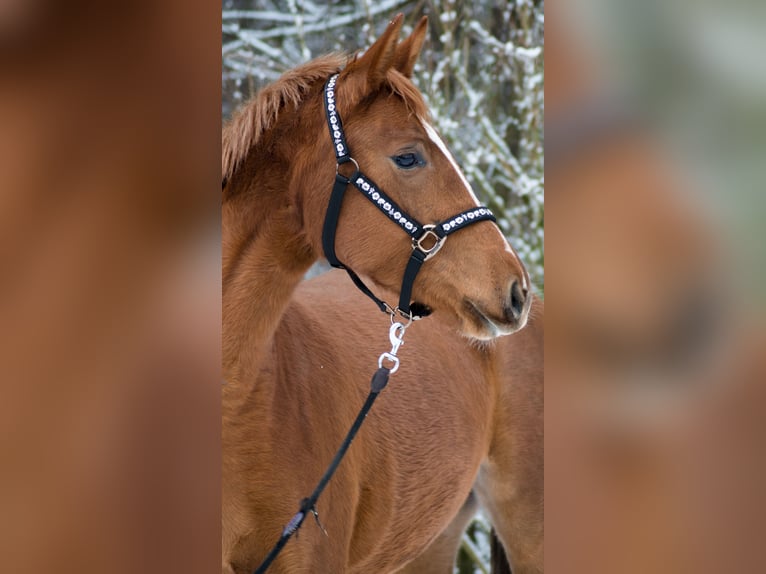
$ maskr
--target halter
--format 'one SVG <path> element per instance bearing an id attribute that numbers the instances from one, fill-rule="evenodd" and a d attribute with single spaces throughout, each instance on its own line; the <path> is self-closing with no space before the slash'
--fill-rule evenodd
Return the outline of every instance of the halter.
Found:
<path id="1" fill-rule="evenodd" d="M 413 314 L 411 307 L 411 298 L 414 282 L 424 262 L 434 256 L 442 248 L 447 236 L 475 223 L 486 220 L 496 222 L 496 218 L 488 208 L 480 206 L 459 213 L 441 222 L 430 224 L 423 224 L 408 214 L 381 190 L 375 183 L 362 173 L 356 160 L 352 157 L 346 140 L 336 102 L 336 87 L 338 73 L 329 78 L 324 88 L 324 105 L 330 134 L 337 163 L 335 181 L 328 205 L 323 227 L 322 243 L 325 256 L 332 267 L 346 270 L 355 285 L 383 311 L 393 316 L 397 313 L 410 320 L 421 317 Z M 353 184 L 366 198 L 411 237 L 412 251 L 404 272 L 398 306 L 394 308 L 374 295 L 355 272 L 341 262 L 335 253 L 335 237 L 344 194 L 348 184 Z M 340 166 L 352 162 L 355 172 L 349 178 L 340 173 Z"/>

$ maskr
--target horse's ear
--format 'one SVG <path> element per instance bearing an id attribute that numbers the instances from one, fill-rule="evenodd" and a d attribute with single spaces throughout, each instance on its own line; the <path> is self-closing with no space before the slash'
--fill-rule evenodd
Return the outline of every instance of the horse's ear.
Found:
<path id="1" fill-rule="evenodd" d="M 415 64 L 418 58 L 426 37 L 428 20 L 427 16 L 423 16 L 409 37 L 398 45 L 395 54 L 393 67 L 408 78 L 412 76 Z"/>
<path id="2" fill-rule="evenodd" d="M 399 13 L 391 22 L 383 34 L 367 51 L 363 56 L 353 63 L 353 70 L 362 70 L 366 71 L 367 89 L 372 91 L 378 88 L 385 80 L 387 71 L 393 66 L 398 40 L 403 20 L 403 14 Z"/>

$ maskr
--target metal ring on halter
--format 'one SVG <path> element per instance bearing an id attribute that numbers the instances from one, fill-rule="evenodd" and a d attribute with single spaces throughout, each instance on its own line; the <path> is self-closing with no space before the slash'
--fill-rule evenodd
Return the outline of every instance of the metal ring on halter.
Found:
<path id="1" fill-rule="evenodd" d="M 395 373 L 399 367 L 399 358 L 394 355 L 387 352 L 380 355 L 378 362 L 379 368 L 383 368 L 383 363 L 385 359 L 391 362 L 393 366 L 389 370 L 391 374 Z"/>
<path id="2" fill-rule="evenodd" d="M 385 304 L 389 313 L 390 319 L 392 325 L 397 321 L 397 315 L 407 321 L 404 325 L 405 328 L 409 327 L 416 318 L 415 318 L 410 310 L 409 314 L 404 313 L 398 306 L 393 309 L 387 302 Z"/>
<path id="3" fill-rule="evenodd" d="M 412 243 L 413 249 L 418 249 L 426 254 L 425 260 L 428 260 L 440 250 L 447 236 L 439 236 L 436 232 L 432 231 L 437 227 L 433 224 L 425 224 L 423 227 L 424 233 L 417 239 L 413 238 Z M 434 238 L 435 242 L 432 246 L 427 248 L 422 245 L 422 242 L 428 237 Z"/>
<path id="4" fill-rule="evenodd" d="M 340 166 L 350 162 L 354 164 L 355 170 L 351 175 L 352 177 L 360 171 L 359 165 L 355 159 L 349 156 L 346 161 L 340 163 L 336 163 L 336 175 L 343 175 L 339 171 Z M 344 177 L 350 181 L 351 178 L 344 175 Z"/>

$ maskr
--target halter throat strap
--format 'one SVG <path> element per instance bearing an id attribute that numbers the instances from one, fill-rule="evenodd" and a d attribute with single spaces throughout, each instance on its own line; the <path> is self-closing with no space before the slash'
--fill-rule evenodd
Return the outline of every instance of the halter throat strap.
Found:
<path id="1" fill-rule="evenodd" d="M 406 212 L 370 179 L 362 173 L 357 162 L 352 157 L 346 140 L 337 106 L 336 89 L 338 73 L 328 79 L 324 91 L 324 105 L 328 127 L 336 159 L 336 175 L 323 226 L 322 243 L 325 256 L 332 267 L 346 270 L 355 285 L 378 306 L 381 311 L 388 313 L 400 312 L 404 317 L 415 318 L 411 309 L 411 297 L 415 280 L 423 264 L 440 250 L 447 236 L 480 221 L 497 221 L 489 208 L 481 206 L 469 209 L 436 224 L 422 224 Z M 350 184 L 356 188 L 391 221 L 409 235 L 412 241 L 412 252 L 404 272 L 398 305 L 396 310 L 379 298 L 366 286 L 356 273 L 340 261 L 335 250 L 335 238 L 345 191 Z M 350 177 L 343 176 L 339 168 L 348 163 L 353 164 L 354 170 Z"/>

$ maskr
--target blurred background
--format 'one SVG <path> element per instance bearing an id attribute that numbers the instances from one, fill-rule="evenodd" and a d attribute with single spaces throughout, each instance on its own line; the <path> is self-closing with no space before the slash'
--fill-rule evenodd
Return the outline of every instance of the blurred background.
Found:
<path id="1" fill-rule="evenodd" d="M 54 571 L 64 573 L 211 572 L 220 566 L 220 153 L 220 6 L 138 0 L 114 4 L 90 1 L 0 0 L 0 571 L 20 573 Z"/>
<path id="2" fill-rule="evenodd" d="M 764 572 L 766 555 L 760 539 L 766 525 L 765 469 L 766 373 L 764 361 L 764 162 L 764 64 L 763 5 L 744 2 L 641 2 L 586 0 L 578 3 L 549 1 L 546 8 L 546 139 L 547 227 L 545 411 L 546 565 L 551 572 L 674 573 Z"/>

